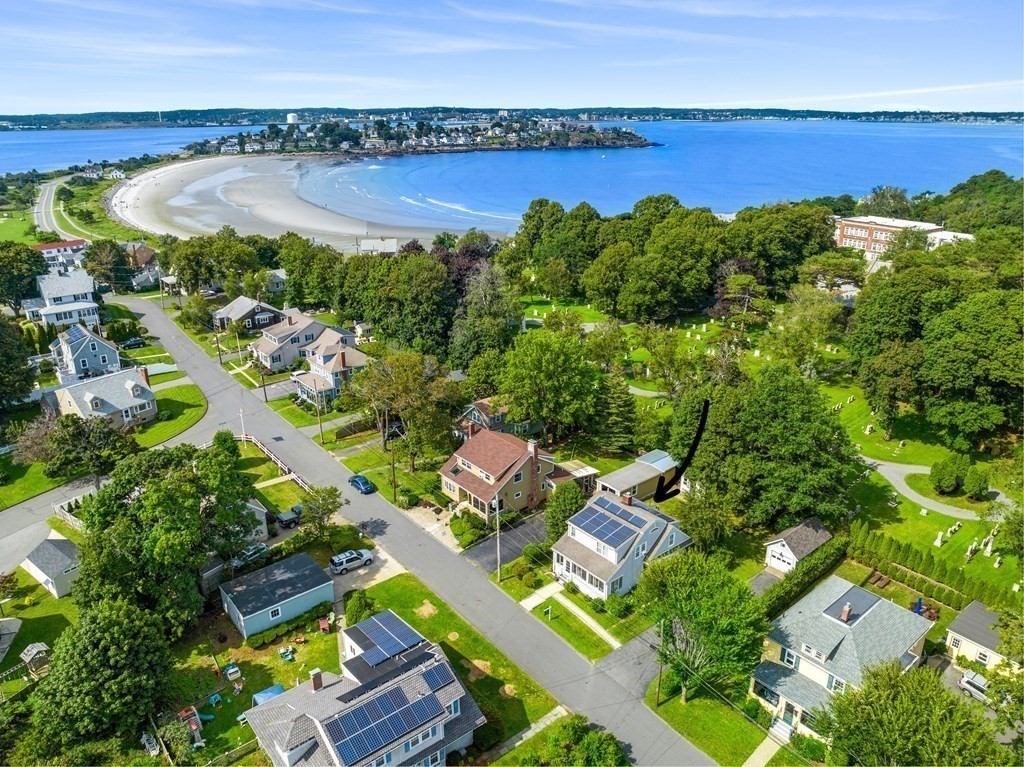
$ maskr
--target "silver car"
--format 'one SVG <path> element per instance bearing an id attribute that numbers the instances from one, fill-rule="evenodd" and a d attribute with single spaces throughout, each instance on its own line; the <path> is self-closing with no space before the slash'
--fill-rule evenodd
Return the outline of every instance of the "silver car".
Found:
<path id="1" fill-rule="evenodd" d="M 371 564 L 373 560 L 372 554 L 369 550 L 363 549 L 358 550 L 351 550 L 337 554 L 331 557 L 329 569 L 333 575 L 344 574 L 351 569 Z"/>
<path id="2" fill-rule="evenodd" d="M 991 705 L 992 701 L 988 694 L 988 682 L 984 676 L 974 671 L 966 671 L 957 681 L 957 686 L 965 696 L 973 698 L 987 705 Z"/>

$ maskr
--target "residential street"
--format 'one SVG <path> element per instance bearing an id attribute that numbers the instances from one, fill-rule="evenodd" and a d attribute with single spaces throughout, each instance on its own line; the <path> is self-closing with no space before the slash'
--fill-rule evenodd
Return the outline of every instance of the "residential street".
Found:
<path id="1" fill-rule="evenodd" d="M 198 424 L 172 441 L 200 443 L 209 440 L 218 429 L 244 430 L 267 444 L 282 460 L 314 484 L 334 484 L 341 488 L 350 502 L 343 515 L 354 523 L 367 523 L 376 540 L 401 563 L 566 706 L 615 733 L 636 763 L 648 765 L 706 765 L 712 760 L 679 735 L 643 704 L 642 689 L 627 689 L 610 671 L 608 664 L 592 665 L 490 582 L 485 573 L 426 534 L 416 524 L 377 494 L 364 496 L 348 492 L 348 470 L 264 404 L 259 392 L 246 390 L 190 340 L 160 308 L 158 302 L 119 296 L 116 300 L 141 315 L 141 320 L 187 375 L 203 390 L 209 402 L 209 412 Z M 1 548 L 5 553 L 15 542 L 21 548 L 45 536 L 45 513 L 38 509 L 43 497 L 0 513 Z M 629 664 L 650 665 L 638 658 L 650 650 L 645 645 Z M 40 530 L 36 539 L 30 530 Z"/>

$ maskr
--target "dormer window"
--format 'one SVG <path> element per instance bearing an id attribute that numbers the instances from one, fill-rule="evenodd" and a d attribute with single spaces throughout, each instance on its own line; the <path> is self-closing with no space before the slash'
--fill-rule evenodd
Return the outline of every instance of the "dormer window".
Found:
<path id="1" fill-rule="evenodd" d="M 97 346 L 95 342 L 91 342 L 90 345 L 90 351 L 94 352 L 97 350 Z"/>
<path id="2" fill-rule="evenodd" d="M 132 390 L 133 396 L 137 396 L 136 397 L 140 396 L 141 390 L 139 386 L 133 386 Z"/>
<path id="3" fill-rule="evenodd" d="M 814 658 L 815 660 L 820 661 L 823 659 L 823 652 L 816 650 L 808 644 L 804 642 L 802 649 L 804 654 Z"/>
<path id="4" fill-rule="evenodd" d="M 96 410 L 100 409 L 100 401 L 98 398 L 94 398 L 90 401 L 91 409 Z"/>

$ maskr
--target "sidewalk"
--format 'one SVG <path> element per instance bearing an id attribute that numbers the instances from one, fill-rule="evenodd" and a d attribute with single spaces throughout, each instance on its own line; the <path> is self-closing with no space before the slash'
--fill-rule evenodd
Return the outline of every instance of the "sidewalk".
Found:
<path id="1" fill-rule="evenodd" d="M 764 740 L 745 761 L 742 767 L 764 767 L 771 759 L 781 747 L 781 744 L 770 735 Z"/>
<path id="2" fill-rule="evenodd" d="M 151 387 L 153 392 L 157 392 L 161 390 L 194 383 L 187 375 L 180 378 L 175 379 L 156 384 Z"/>
<path id="3" fill-rule="evenodd" d="M 535 722 L 528 728 L 522 731 L 503 743 L 482 754 L 480 760 L 483 764 L 488 764 L 503 756 L 520 744 L 532 737 L 551 724 L 569 713 L 563 706 L 559 705 Z"/>
<path id="4" fill-rule="evenodd" d="M 552 595 L 556 600 L 572 613 L 612 647 L 614 649 L 618 649 L 623 644 L 601 626 L 588 614 L 580 608 L 560 591 Z"/>
<path id="5" fill-rule="evenodd" d="M 541 604 L 549 598 L 561 592 L 563 588 L 562 584 L 557 581 L 542 587 L 518 603 L 528 612 L 532 611 L 536 607 Z"/>

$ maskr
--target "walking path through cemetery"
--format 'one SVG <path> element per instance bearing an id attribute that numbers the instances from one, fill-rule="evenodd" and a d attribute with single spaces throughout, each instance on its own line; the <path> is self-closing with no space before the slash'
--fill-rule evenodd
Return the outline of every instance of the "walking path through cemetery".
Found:
<path id="1" fill-rule="evenodd" d="M 905 480 L 907 476 L 913 474 L 930 474 L 931 467 L 919 465 L 896 463 L 860 456 L 866 465 L 877 472 L 894 487 L 896 491 L 908 499 L 927 509 L 960 519 L 969 520 L 975 520 L 979 519 L 978 515 L 972 511 L 959 508 L 924 496 L 912 489 Z M 991 491 L 996 493 L 995 500 L 1006 501 L 1006 497 L 999 491 Z"/>

